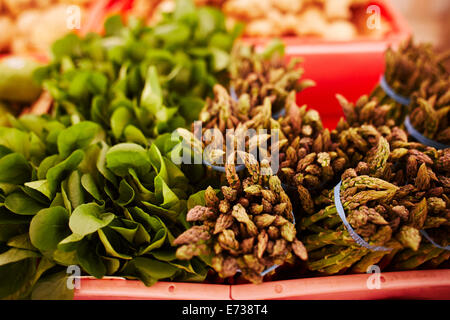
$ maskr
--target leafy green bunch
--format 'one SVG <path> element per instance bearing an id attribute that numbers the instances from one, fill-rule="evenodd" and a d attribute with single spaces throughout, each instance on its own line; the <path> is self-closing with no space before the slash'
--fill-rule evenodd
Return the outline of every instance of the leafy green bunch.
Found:
<path id="1" fill-rule="evenodd" d="M 190 0 L 179 0 L 174 11 L 165 15 L 160 23 L 151 27 L 144 26 L 140 21 L 130 18 L 126 27 L 119 16 L 112 16 L 105 23 L 105 34 L 101 36 L 93 33 L 89 34 L 84 38 L 71 34 L 54 43 L 52 48 L 53 58 L 51 64 L 36 71 L 35 76 L 51 94 L 55 101 L 53 113 L 58 119 L 91 120 L 102 125 L 113 143 L 128 141 L 144 144 L 145 137 L 155 137 L 164 132 L 170 132 L 179 127 L 185 127 L 195 120 L 204 104 L 203 98 L 212 94 L 212 87 L 219 81 L 226 82 L 231 49 L 235 39 L 241 33 L 238 25 L 233 31 L 228 31 L 225 25 L 225 17 L 220 11 L 207 7 L 196 8 Z"/>
<path id="2" fill-rule="evenodd" d="M 188 198 L 191 188 L 182 171 L 160 152 L 158 145 L 164 146 L 164 141 L 159 140 L 147 148 L 133 143 L 120 143 L 112 146 L 105 142 L 107 136 L 105 131 L 99 124 L 89 121 L 81 121 L 73 125 L 68 125 L 46 116 L 25 115 L 18 119 L 10 117 L 11 127 L 0 127 L 0 298 L 18 298 L 32 295 L 50 297 L 55 286 L 65 291 L 66 267 L 73 265 L 79 266 L 84 273 L 100 279 L 107 274 L 142 280 L 148 286 L 160 279 L 202 281 L 206 275 L 206 270 L 201 260 L 179 261 L 176 257 L 172 241 L 189 226 L 185 219 Z"/>

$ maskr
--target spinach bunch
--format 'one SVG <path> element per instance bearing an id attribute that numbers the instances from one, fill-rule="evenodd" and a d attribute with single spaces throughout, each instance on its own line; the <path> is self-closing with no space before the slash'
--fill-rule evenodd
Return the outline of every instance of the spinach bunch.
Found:
<path id="1" fill-rule="evenodd" d="M 200 259 L 187 262 L 176 259 L 172 240 L 189 227 L 185 219 L 188 208 L 188 197 L 192 190 L 182 171 L 167 158 L 162 155 L 158 145 L 162 147 L 168 143 L 165 139 L 160 139 L 148 147 L 128 142 L 111 145 L 106 142 L 107 132 L 97 123 L 90 121 L 80 121 L 70 126 L 48 116 L 25 115 L 18 119 L 9 116 L 11 127 L 0 127 L 0 298 L 41 297 L 50 298 L 58 292 L 67 297 L 66 280 L 68 266 L 79 266 L 85 274 L 100 278 L 106 275 L 114 275 L 141 280 L 148 286 L 161 279 L 200 281 L 207 275 L 205 265 Z"/>
<path id="2" fill-rule="evenodd" d="M 129 141 L 144 145 L 146 138 L 154 138 L 165 132 L 170 132 L 179 127 L 185 127 L 195 120 L 204 104 L 204 99 L 212 94 L 212 87 L 219 82 L 226 83 L 228 78 L 227 74 L 232 46 L 241 29 L 238 25 L 231 32 L 226 29 L 224 15 L 216 9 L 207 7 L 196 8 L 190 0 L 179 0 L 174 11 L 165 15 L 160 23 L 151 27 L 146 27 L 138 20 L 130 18 L 127 27 L 122 22 L 120 16 L 112 16 L 105 23 L 105 34 L 102 36 L 92 33 L 83 38 L 71 34 L 56 42 L 52 47 L 53 57 L 52 62 L 35 73 L 36 77 L 55 99 L 53 114 L 62 121 L 91 120 L 102 125 L 113 143 Z"/>

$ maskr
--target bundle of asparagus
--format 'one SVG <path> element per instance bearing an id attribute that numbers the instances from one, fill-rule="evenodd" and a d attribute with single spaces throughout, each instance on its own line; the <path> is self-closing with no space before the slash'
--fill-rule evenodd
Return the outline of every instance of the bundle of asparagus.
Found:
<path id="1" fill-rule="evenodd" d="M 181 129 L 183 135 L 187 141 L 196 141 L 196 146 L 201 146 L 201 151 L 205 150 L 204 154 L 208 163 L 213 164 L 217 164 L 223 166 L 226 162 L 228 155 L 235 150 L 245 151 L 257 155 L 256 148 L 259 148 L 259 151 L 264 152 L 264 157 L 269 157 L 272 144 L 269 147 L 268 142 L 275 130 L 278 138 L 273 143 L 278 149 L 287 142 L 283 134 L 277 121 L 272 118 L 270 99 L 267 97 L 264 101 L 263 105 L 250 108 L 250 100 L 247 94 L 242 95 L 238 101 L 233 100 L 227 90 L 223 87 L 215 84 L 214 89 L 215 99 L 208 99 L 203 109 L 200 114 L 201 127 L 194 122 L 191 135 Z M 230 152 L 227 155 L 227 148 L 231 148 Z M 202 141 L 198 141 L 200 136 Z"/>
<path id="2" fill-rule="evenodd" d="M 435 244 L 426 241 L 420 246 L 419 251 L 405 250 L 396 256 L 393 262 L 393 269 L 399 270 L 414 269 L 427 262 L 429 267 L 435 268 L 447 261 L 450 257 L 450 251 L 438 247 L 444 247 L 450 245 L 450 164 L 450 149 L 444 150 L 439 150 L 436 157 L 433 162 L 432 171 L 417 170 L 417 177 L 423 184 L 423 191 L 427 190 L 421 203 L 426 218 L 422 228 Z M 414 175 L 415 169 L 409 174 Z M 414 161 L 409 162 L 414 164 Z"/>
<path id="3" fill-rule="evenodd" d="M 264 161 L 260 164 L 249 154 L 244 154 L 245 164 L 248 172 L 245 179 L 241 180 L 237 174 L 234 165 L 226 165 L 228 185 L 221 188 L 221 198 L 217 196 L 216 191 L 210 187 L 205 192 L 205 205 L 192 208 L 187 215 L 187 221 L 198 223 L 175 239 L 174 244 L 179 246 L 176 253 L 177 258 L 188 260 L 195 256 L 206 255 L 211 258 L 211 265 L 221 278 L 234 276 L 239 270 L 244 278 L 254 283 L 259 283 L 263 280 L 264 271 L 275 265 L 280 265 L 295 258 L 292 252 L 303 260 L 307 260 L 307 253 L 305 247 L 296 237 L 296 230 L 293 223 L 292 206 L 288 196 L 283 190 L 280 180 L 276 175 L 272 175 L 268 162 Z"/>
<path id="4" fill-rule="evenodd" d="M 446 145 L 450 145 L 450 75 L 445 79 L 441 79 L 433 83 L 427 82 L 423 82 L 418 91 L 414 93 L 411 105 L 410 106 L 410 114 L 409 116 L 412 126 L 424 136 L 430 139 Z"/>
<path id="5" fill-rule="evenodd" d="M 421 44 L 415 45 L 412 39 L 401 45 L 397 51 L 390 48 L 387 51 L 385 56 L 386 62 L 384 78 L 386 85 L 390 87 L 392 91 L 408 100 L 414 93 L 419 90 L 423 83 L 433 84 L 441 79 L 448 79 L 450 73 L 446 69 L 444 65 L 446 59 L 450 58 L 450 51 L 439 55 L 433 49 L 431 44 Z M 394 105 L 390 111 L 392 119 L 400 126 L 408 112 L 408 103 L 400 103 L 398 99 L 393 99 L 391 93 L 386 92 L 385 88 L 380 83 L 371 94 L 371 98 L 376 98 L 380 105 L 390 104 Z"/>
<path id="6" fill-rule="evenodd" d="M 344 96 L 337 94 L 336 96 L 341 106 L 346 120 L 341 120 L 338 127 L 358 127 L 369 124 L 377 127 L 379 131 L 383 132 L 387 131 L 386 127 L 390 128 L 396 125 L 395 117 L 396 118 L 395 112 L 397 112 L 395 104 L 389 103 L 380 104 L 376 97 L 369 98 L 366 94 L 360 97 L 355 104 L 348 101 Z"/>
<path id="7" fill-rule="evenodd" d="M 408 117 L 413 128 L 425 137 L 445 145 L 450 145 L 450 130 L 449 126 L 450 116 L 450 77 L 447 79 L 441 79 L 433 83 L 426 81 L 422 83 L 419 89 L 412 94 L 411 102 L 409 106 Z M 374 125 L 381 133 L 385 133 L 395 126 L 399 119 L 396 114 L 398 112 L 397 105 L 391 102 L 382 104 L 378 103 L 378 99 L 374 97 L 361 96 L 355 104 L 348 101 L 342 95 L 336 95 L 341 106 L 345 116 L 345 120 L 340 121 L 338 128 L 358 127 L 368 124 Z M 409 134 L 414 138 L 418 138 L 410 131 Z"/>
<path id="8" fill-rule="evenodd" d="M 342 160 L 341 168 L 355 168 L 362 159 L 366 156 L 369 151 L 377 145 L 379 139 L 382 135 L 381 132 L 371 125 L 363 125 L 356 127 L 350 127 L 346 121 L 340 121 L 335 129 L 331 131 L 331 140 L 337 144 L 336 152 Z M 392 134 L 390 129 L 386 128 L 383 136 L 388 137 Z"/>
<path id="9" fill-rule="evenodd" d="M 278 126 L 277 122 L 272 119 L 272 110 L 270 98 L 265 98 L 261 105 L 252 104 L 248 94 L 241 95 L 238 101 L 234 100 L 223 86 L 216 84 L 213 89 L 214 91 L 214 99 L 208 98 L 199 116 L 199 120 L 203 123 L 202 127 L 203 131 L 213 128 L 217 128 L 224 136 L 227 129 L 235 129 L 241 125 L 245 125 L 247 129 L 269 129 Z"/>
<path id="10" fill-rule="evenodd" d="M 398 253 L 408 257 L 419 255 L 415 258 L 422 263 L 437 256 L 436 252 L 445 256 L 443 249 L 432 249 L 433 255 L 429 254 L 430 246 L 427 242 L 420 246 L 422 239 L 420 230 L 447 226 L 450 221 L 448 213 L 448 177 L 440 175 L 448 170 L 448 152 L 438 152 L 432 148 L 422 146 L 418 149 L 419 144 L 407 141 L 406 133 L 395 127 L 393 133 L 386 139 L 380 133 L 377 138 L 377 145 L 369 151 L 366 157 L 353 169 L 347 169 L 342 176 L 342 184 L 340 188 L 340 200 L 345 212 L 348 222 L 355 232 L 367 242 L 367 247 L 359 245 L 346 228 L 339 216 L 332 189 L 328 194 L 328 202 L 323 194 L 315 200 L 316 204 L 322 205 L 322 209 L 316 213 L 303 218 L 299 225 L 302 231 L 302 239 L 309 253 L 309 269 L 329 274 L 342 273 L 350 269 L 351 272 L 366 272 L 367 268 L 378 263 L 380 267 L 386 267 Z M 391 250 L 374 251 L 371 246 L 381 246 Z M 406 264 L 397 264 L 398 268 L 407 268 Z M 310 230 L 309 236 L 305 230 Z M 416 261 L 415 266 L 421 265 Z M 413 265 L 409 260 L 408 265 Z"/>
<path id="11" fill-rule="evenodd" d="M 284 44 L 277 40 L 269 44 L 262 53 L 257 53 L 254 46 L 239 45 L 235 46 L 232 55 L 233 59 L 230 68 L 231 82 L 231 86 L 235 91 L 238 97 L 246 93 L 250 98 L 250 106 L 262 105 L 266 97 L 270 97 L 272 104 L 272 109 L 274 114 L 279 113 L 285 105 L 289 94 L 293 90 L 299 92 L 308 87 L 316 85 L 313 81 L 309 80 L 300 81 L 304 70 L 296 66 L 302 61 L 299 59 L 293 59 L 286 65 L 284 54 Z"/>
<path id="12" fill-rule="evenodd" d="M 312 199 L 319 194 L 331 182 L 342 173 L 347 161 L 345 157 L 337 152 L 338 148 L 338 144 L 332 142 L 329 130 L 324 128 L 319 114 L 316 110 L 310 109 L 308 111 L 306 106 L 298 107 L 295 101 L 295 92 L 291 92 L 288 98 L 286 106 L 286 116 L 279 119 L 280 126 L 283 133 L 289 142 L 283 145 L 280 151 L 280 167 L 279 176 L 289 190 L 297 190 L 303 210 L 309 214 L 313 214 L 314 208 Z"/>

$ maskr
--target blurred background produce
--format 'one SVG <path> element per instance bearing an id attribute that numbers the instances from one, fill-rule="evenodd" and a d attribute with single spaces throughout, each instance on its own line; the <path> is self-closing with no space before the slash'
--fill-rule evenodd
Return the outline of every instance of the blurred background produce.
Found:
<path id="1" fill-rule="evenodd" d="M 448 36 L 450 29 L 450 1 L 446 0 L 433 0 L 429 1 L 415 0 L 391 0 L 392 4 L 399 10 L 408 22 L 414 35 L 416 41 L 421 42 L 432 42 L 435 47 L 439 50 L 444 50 L 450 48 L 450 37 Z"/>
<path id="2" fill-rule="evenodd" d="M 67 27 L 67 20 L 69 15 L 68 8 L 69 5 L 78 5 L 81 10 L 81 23 L 82 25 L 88 5 L 95 1 L 89 0 L 0 0 L 0 53 L 27 53 L 46 52 L 52 43 L 70 31 Z"/>
<path id="3" fill-rule="evenodd" d="M 367 15 L 366 10 L 371 1 L 362 0 L 246 0 L 196 0 L 197 5 L 207 5 L 219 7 L 227 16 L 229 25 L 238 21 L 246 23 L 245 36 L 256 37 L 290 36 L 313 37 L 318 37 L 331 40 L 349 40 L 363 36 L 373 38 L 382 38 L 390 29 L 388 22 L 381 18 L 381 28 L 370 30 L 366 25 Z M 134 0 L 132 14 L 142 17 L 148 17 L 147 21 L 151 24 L 161 19 L 163 13 L 172 10 L 174 5 L 174 0 L 153 1 L 141 0 Z"/>
<path id="4" fill-rule="evenodd" d="M 5 124 L 7 112 L 17 116 L 24 107 L 30 106 L 39 96 L 41 92 L 41 86 L 33 80 L 33 73 L 40 65 L 38 61 L 30 57 L 12 56 L 8 56 L 6 57 L 0 57 L 0 124 Z"/>

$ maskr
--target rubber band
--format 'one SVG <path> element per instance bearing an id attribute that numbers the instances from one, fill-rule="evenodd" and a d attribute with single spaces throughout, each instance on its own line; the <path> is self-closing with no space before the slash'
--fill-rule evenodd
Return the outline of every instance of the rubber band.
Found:
<path id="1" fill-rule="evenodd" d="M 216 166 L 211 164 L 207 161 L 203 159 L 202 161 L 204 165 L 205 165 L 211 168 L 215 171 L 221 172 L 225 173 L 226 171 L 225 166 Z M 240 164 L 235 166 L 236 170 L 236 172 L 239 172 L 245 169 L 245 165 L 244 164 Z"/>
<path id="2" fill-rule="evenodd" d="M 342 205 L 340 197 L 340 190 L 342 182 L 341 180 L 334 188 L 334 202 L 338 213 L 343 223 L 347 229 L 350 235 L 357 244 L 364 247 L 374 251 L 390 251 L 393 249 L 382 246 L 375 246 L 371 245 L 358 235 L 351 226 L 349 222 L 347 221 L 345 211 Z"/>
<path id="3" fill-rule="evenodd" d="M 420 230 L 421 234 L 434 246 L 441 249 L 445 250 L 450 251 L 450 245 L 448 245 L 444 247 L 440 245 L 433 241 L 426 231 L 424 230 Z"/>
<path id="4" fill-rule="evenodd" d="M 408 115 L 405 119 L 404 124 L 409 134 L 421 143 L 427 146 L 433 147 L 436 149 L 445 149 L 450 148 L 450 146 L 433 140 L 428 138 L 424 136 L 418 131 L 414 128 L 410 121 L 410 119 Z"/>
<path id="5" fill-rule="evenodd" d="M 384 75 L 382 75 L 380 79 L 380 85 L 381 87 L 385 92 L 388 96 L 397 102 L 405 106 L 409 106 L 412 99 L 408 98 L 396 93 L 390 86 L 387 82 Z"/>
<path id="6" fill-rule="evenodd" d="M 238 100 L 237 94 L 233 86 L 231 86 L 230 89 L 230 94 L 231 98 L 235 101 L 239 101 Z"/>
<path id="7" fill-rule="evenodd" d="M 272 113 L 272 118 L 276 120 L 277 120 L 281 117 L 284 117 L 286 113 L 285 109 L 283 108 L 277 112 L 273 114 Z"/>
<path id="8" fill-rule="evenodd" d="M 263 278 L 265 275 L 279 267 L 279 265 L 274 265 L 270 267 L 260 273 L 260 274 Z"/>

